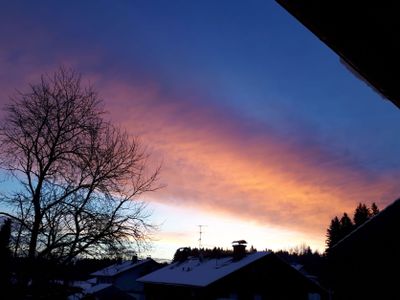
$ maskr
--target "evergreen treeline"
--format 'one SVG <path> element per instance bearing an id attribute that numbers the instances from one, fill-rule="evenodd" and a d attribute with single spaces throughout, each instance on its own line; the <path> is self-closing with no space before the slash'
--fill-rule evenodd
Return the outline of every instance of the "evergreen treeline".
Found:
<path id="1" fill-rule="evenodd" d="M 371 207 L 369 207 L 365 204 L 359 203 L 355 210 L 353 214 L 352 220 L 349 215 L 345 211 L 341 218 L 335 216 L 331 221 L 328 229 L 327 230 L 327 237 L 326 244 L 327 248 L 326 250 L 329 254 L 330 249 L 338 242 L 350 233 L 355 229 L 364 223 L 372 217 L 379 213 L 379 209 L 376 203 L 372 203 Z"/>
<path id="2" fill-rule="evenodd" d="M 317 251 L 312 251 L 311 247 L 303 244 L 299 246 L 289 250 L 284 250 L 274 251 L 275 254 L 286 262 L 291 265 L 300 265 L 302 266 L 301 270 L 303 273 L 310 274 L 314 275 L 318 277 L 322 274 L 323 261 L 324 257 Z"/>
<path id="3" fill-rule="evenodd" d="M 224 249 L 220 247 L 208 248 L 201 248 L 181 247 L 183 248 L 178 248 L 175 253 L 173 258 L 173 262 L 179 261 L 183 261 L 189 257 L 213 258 L 220 258 L 228 256 L 230 256 L 234 253 L 232 249 Z M 249 253 L 254 252 L 258 250 L 252 246 L 250 246 L 249 250 L 245 251 Z"/>
<path id="4" fill-rule="evenodd" d="M 180 261 L 184 261 L 186 258 L 191 257 L 213 258 L 219 258 L 232 255 L 233 251 L 231 250 L 224 249 L 219 247 L 215 247 L 211 249 L 209 248 L 203 248 L 199 249 L 199 248 L 184 247 L 176 250 L 176 251 L 173 258 L 173 262 Z"/>

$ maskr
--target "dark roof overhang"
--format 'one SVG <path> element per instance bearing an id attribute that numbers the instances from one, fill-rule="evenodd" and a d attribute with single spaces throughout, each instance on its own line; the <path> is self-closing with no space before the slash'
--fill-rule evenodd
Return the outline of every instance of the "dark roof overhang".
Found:
<path id="1" fill-rule="evenodd" d="M 275 0 L 283 7 L 328 46 L 339 55 L 341 59 L 377 91 L 400 108 L 400 41 L 398 37 L 400 32 L 400 20 L 396 2 L 386 1 L 365 1 L 301 0 Z"/>

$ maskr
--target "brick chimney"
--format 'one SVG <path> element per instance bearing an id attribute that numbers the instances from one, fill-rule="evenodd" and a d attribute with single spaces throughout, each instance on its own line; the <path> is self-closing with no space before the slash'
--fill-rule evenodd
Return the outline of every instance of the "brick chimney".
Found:
<path id="1" fill-rule="evenodd" d="M 246 256 L 246 250 L 247 242 L 244 240 L 238 240 L 232 242 L 233 250 L 233 259 L 235 260 L 239 260 Z"/>

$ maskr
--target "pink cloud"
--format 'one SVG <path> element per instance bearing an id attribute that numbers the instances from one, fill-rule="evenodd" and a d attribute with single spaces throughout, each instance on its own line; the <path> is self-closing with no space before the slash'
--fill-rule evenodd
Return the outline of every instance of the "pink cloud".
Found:
<path id="1" fill-rule="evenodd" d="M 155 83 L 139 87 L 132 84 L 108 81 L 101 90 L 113 118 L 133 133 L 140 133 L 144 142 L 149 145 L 155 159 L 162 160 L 164 164 L 162 179 L 168 186 L 157 194 L 158 201 L 174 205 L 195 207 L 212 213 L 238 216 L 244 220 L 254 220 L 261 225 L 273 224 L 287 228 L 305 231 L 323 238 L 325 229 L 333 215 L 352 210 L 359 201 L 366 202 L 375 201 L 383 205 L 391 201 L 399 191 L 395 174 L 376 174 L 351 161 L 347 158 L 335 155 L 316 143 L 307 145 L 298 143 L 277 134 L 269 128 L 255 133 L 247 130 L 259 126 L 255 122 L 239 118 L 234 112 L 204 105 L 193 100 L 191 94 L 185 98 L 173 99 L 169 96 L 164 96 Z"/>
<path id="2" fill-rule="evenodd" d="M 336 155 L 317 143 L 299 143 L 290 137 L 280 135 L 268 126 L 241 117 L 239 113 L 216 105 L 210 106 L 202 102 L 202 95 L 190 93 L 186 96 L 174 96 L 165 92 L 156 81 L 138 85 L 137 81 L 116 80 L 99 72 L 84 73 L 98 89 L 112 120 L 119 123 L 134 135 L 139 135 L 154 159 L 154 165 L 163 162 L 162 181 L 167 187 L 158 192 L 155 199 L 164 204 L 195 208 L 215 214 L 234 216 L 254 221 L 263 226 L 273 225 L 306 232 L 324 239 L 324 232 L 331 218 L 336 214 L 353 210 L 358 201 L 367 202 L 375 201 L 383 206 L 389 203 L 399 192 L 397 181 L 398 174 L 381 174 L 372 172 L 344 157 Z M 61 55 L 53 62 L 42 64 L 36 57 L 26 54 L 11 60 L 9 51 L 2 49 L 0 53 L 0 84 L 2 103 L 17 88 L 23 89 L 30 82 L 36 82 L 41 73 L 52 71 L 61 62 L 80 68 L 86 56 L 74 59 Z M 98 64 L 99 55 L 91 55 L 94 64 Z"/>

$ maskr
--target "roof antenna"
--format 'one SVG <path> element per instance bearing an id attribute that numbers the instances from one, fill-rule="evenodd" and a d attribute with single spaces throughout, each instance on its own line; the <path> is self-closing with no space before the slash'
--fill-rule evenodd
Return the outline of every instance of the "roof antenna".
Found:
<path id="1" fill-rule="evenodd" d="M 199 229 L 199 237 L 198 241 L 199 243 L 199 251 L 202 247 L 202 235 L 203 233 L 202 228 L 208 225 L 198 225 Z"/>

